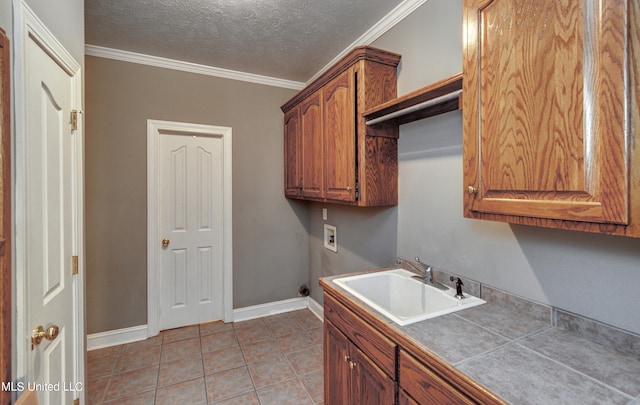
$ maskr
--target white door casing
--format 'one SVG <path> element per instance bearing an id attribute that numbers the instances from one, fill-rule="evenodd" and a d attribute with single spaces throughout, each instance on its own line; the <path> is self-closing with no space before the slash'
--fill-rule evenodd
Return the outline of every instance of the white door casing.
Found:
<path id="1" fill-rule="evenodd" d="M 80 119 L 76 131 L 71 128 L 70 120 L 71 110 L 80 110 L 82 90 L 81 67 L 25 4 L 21 2 L 17 8 L 14 25 L 16 48 L 15 64 L 16 124 L 15 149 L 15 258 L 16 274 L 17 350 L 16 373 L 27 388 L 30 384 L 38 390 L 38 399 L 41 404 L 70 404 L 77 398 L 84 402 L 84 316 L 83 255 L 82 124 Z M 45 328 L 54 325 L 59 327 L 59 335 L 51 341 L 45 339 L 32 349 L 30 337 L 34 328 L 39 325 Z M 72 275 L 72 256 L 78 256 L 78 275 Z"/>
<path id="2" fill-rule="evenodd" d="M 153 120 L 148 121 L 148 335 L 154 337 L 160 330 L 217 319 L 231 320 L 232 300 L 231 187 L 231 128 Z M 168 247 L 163 247 L 161 242 L 164 238 L 169 240 Z"/>

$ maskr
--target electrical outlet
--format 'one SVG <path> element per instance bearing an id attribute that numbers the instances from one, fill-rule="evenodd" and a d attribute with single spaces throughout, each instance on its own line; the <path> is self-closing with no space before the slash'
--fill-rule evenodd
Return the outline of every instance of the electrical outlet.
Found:
<path id="1" fill-rule="evenodd" d="M 334 252 L 337 252 L 337 231 L 335 226 L 324 224 L 324 247 Z"/>
<path id="2" fill-rule="evenodd" d="M 326 221 L 328 217 L 327 214 L 327 208 L 323 208 L 322 211 L 322 218 L 325 222 Z"/>

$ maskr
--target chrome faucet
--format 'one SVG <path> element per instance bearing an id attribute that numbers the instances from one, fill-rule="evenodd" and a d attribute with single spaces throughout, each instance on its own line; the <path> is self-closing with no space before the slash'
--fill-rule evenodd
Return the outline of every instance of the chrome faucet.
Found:
<path id="1" fill-rule="evenodd" d="M 407 259 L 401 257 L 397 257 L 396 263 L 400 265 L 405 264 L 421 275 L 412 276 L 412 277 L 419 280 L 424 283 L 432 286 L 439 289 L 444 290 L 448 290 L 448 287 L 438 282 L 433 280 L 433 272 L 431 266 L 420 261 L 419 257 L 415 257 L 415 261 L 411 261 Z"/>

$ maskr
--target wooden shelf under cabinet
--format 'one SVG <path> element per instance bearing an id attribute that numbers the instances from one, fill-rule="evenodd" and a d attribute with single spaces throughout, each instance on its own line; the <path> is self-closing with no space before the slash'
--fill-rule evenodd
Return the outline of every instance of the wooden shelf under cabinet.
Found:
<path id="1" fill-rule="evenodd" d="M 459 109 L 461 104 L 460 100 L 462 92 L 462 73 L 457 74 L 390 101 L 386 102 L 364 112 L 363 114 L 368 125 L 381 125 L 379 124 L 372 124 L 373 121 L 378 121 L 387 125 L 401 125 Z"/>

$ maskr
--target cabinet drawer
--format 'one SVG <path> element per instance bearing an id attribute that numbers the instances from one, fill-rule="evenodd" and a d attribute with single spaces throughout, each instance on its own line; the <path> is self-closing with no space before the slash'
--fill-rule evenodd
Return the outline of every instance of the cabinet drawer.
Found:
<path id="1" fill-rule="evenodd" d="M 403 389 L 399 390 L 398 399 L 398 404 L 401 405 L 420 405 L 408 395 Z"/>
<path id="2" fill-rule="evenodd" d="M 400 349 L 399 364 L 399 385 L 403 389 L 420 404 L 434 403 L 439 404 L 474 404 L 474 402 L 446 382 L 417 360 L 407 353 Z"/>
<path id="3" fill-rule="evenodd" d="M 377 331 L 356 315 L 325 292 L 324 297 L 324 316 L 337 327 L 385 372 L 390 377 L 395 381 L 396 349 L 397 345 Z"/>

